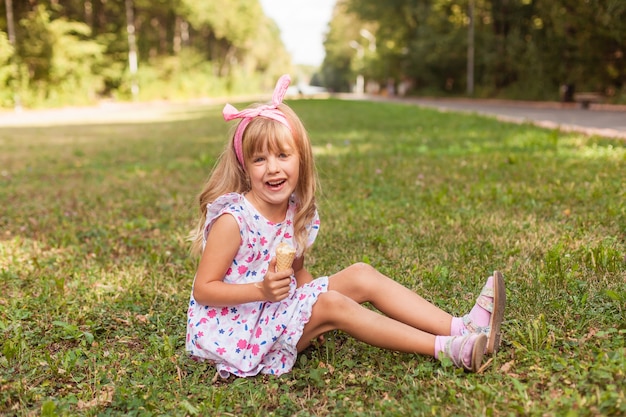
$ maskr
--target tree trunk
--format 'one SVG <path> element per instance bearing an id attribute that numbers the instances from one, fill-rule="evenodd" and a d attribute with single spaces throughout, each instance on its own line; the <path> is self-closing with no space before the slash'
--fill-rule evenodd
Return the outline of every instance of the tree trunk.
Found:
<path id="1" fill-rule="evenodd" d="M 9 42 L 13 46 L 14 50 L 13 54 L 11 58 L 13 68 L 14 72 L 14 78 L 11 83 L 13 88 L 14 103 L 14 107 L 15 111 L 21 111 L 22 107 L 20 98 L 17 87 L 18 83 L 17 77 L 19 76 L 19 72 L 16 60 L 17 54 L 17 42 L 15 33 L 14 18 L 13 11 L 12 0 L 5 0 L 6 11 L 7 19 L 7 27 Z"/>
<path id="2" fill-rule="evenodd" d="M 7 24 L 8 36 L 10 44 L 14 47 L 16 46 L 15 30 L 14 23 L 13 9 L 12 4 L 12 0 L 5 0 L 6 11 L 7 19 Z"/>
<path id="3" fill-rule="evenodd" d="M 92 33 L 94 33 L 94 29 L 93 8 L 93 4 L 91 0 L 85 0 L 84 3 L 84 13 L 85 23 L 92 29 Z"/>
<path id="4" fill-rule="evenodd" d="M 133 0 L 125 0 L 127 25 L 127 32 L 129 51 L 129 68 L 131 79 L 131 92 L 134 100 L 137 96 L 139 91 L 136 74 L 138 67 L 137 50 L 135 34 L 135 30 L 133 6 Z"/>
<path id="5" fill-rule="evenodd" d="M 467 65 L 467 95 L 472 96 L 474 92 L 474 36 L 475 38 L 474 30 L 475 26 L 474 15 L 474 0 L 469 0 L 468 11 L 469 22 L 468 33 Z"/>

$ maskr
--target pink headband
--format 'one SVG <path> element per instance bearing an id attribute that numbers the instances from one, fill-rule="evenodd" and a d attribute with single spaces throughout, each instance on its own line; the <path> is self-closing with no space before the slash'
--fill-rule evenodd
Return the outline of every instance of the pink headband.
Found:
<path id="1" fill-rule="evenodd" d="M 285 75 L 281 76 L 276 85 L 273 95 L 271 104 L 267 104 L 259 107 L 250 108 L 239 111 L 230 104 L 226 104 L 223 110 L 223 116 L 226 121 L 237 119 L 242 119 L 235 132 L 233 140 L 233 144 L 238 161 L 245 170 L 245 166 L 242 146 L 243 134 L 248 124 L 256 117 L 263 117 L 277 121 L 291 129 L 285 116 L 281 111 L 276 108 L 281 104 L 286 93 L 291 80 L 289 75 Z"/>

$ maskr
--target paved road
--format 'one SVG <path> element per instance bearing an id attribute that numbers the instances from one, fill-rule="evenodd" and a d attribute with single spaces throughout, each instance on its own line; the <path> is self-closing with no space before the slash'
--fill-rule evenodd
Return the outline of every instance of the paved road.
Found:
<path id="1" fill-rule="evenodd" d="M 575 131 L 609 137 L 626 139 L 626 106 L 592 105 L 590 109 L 582 109 L 578 104 L 546 102 L 528 102 L 497 100 L 445 99 L 420 98 L 391 99 L 390 100 L 439 109 L 443 111 L 458 111 L 493 116 L 504 121 L 519 123 L 530 123 L 549 128 L 558 128 L 565 131 Z"/>

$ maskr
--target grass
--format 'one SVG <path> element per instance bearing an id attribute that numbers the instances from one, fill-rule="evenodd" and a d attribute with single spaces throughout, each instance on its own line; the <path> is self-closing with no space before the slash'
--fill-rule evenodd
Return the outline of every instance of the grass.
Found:
<path id="1" fill-rule="evenodd" d="M 427 357 L 382 351 L 356 341 L 339 332 L 328 335 L 326 344 L 306 350 L 291 373 L 279 378 L 264 376 L 248 379 L 214 380 L 213 368 L 189 361 L 184 352 L 186 307 L 195 267 L 184 238 L 196 220 L 195 198 L 226 139 L 229 126 L 221 120 L 219 105 L 178 107 L 149 120 L 0 128 L 0 415 L 187 415 L 258 416 L 554 415 L 623 415 L 626 411 L 626 186 L 626 146 L 623 142 L 497 122 L 485 117 L 447 113 L 396 104 L 321 100 L 291 101 L 307 126 L 314 142 L 323 191 L 319 200 L 323 229 L 307 262 L 314 275 L 326 275 L 357 261 L 368 262 L 453 314 L 464 314 L 472 305 L 485 277 L 494 269 L 504 271 L 509 299 L 503 346 L 482 374 L 467 374 Z"/>

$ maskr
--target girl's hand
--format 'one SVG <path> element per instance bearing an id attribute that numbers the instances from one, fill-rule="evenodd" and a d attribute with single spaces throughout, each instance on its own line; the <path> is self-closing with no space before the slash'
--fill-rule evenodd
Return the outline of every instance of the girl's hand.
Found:
<path id="1" fill-rule="evenodd" d="M 264 278 L 264 280 L 257 285 L 262 291 L 264 296 L 267 301 L 275 302 L 283 300 L 289 295 L 291 276 L 294 272 L 292 268 L 280 272 L 276 272 L 276 259 L 275 257 L 270 260 L 269 269 Z"/>

